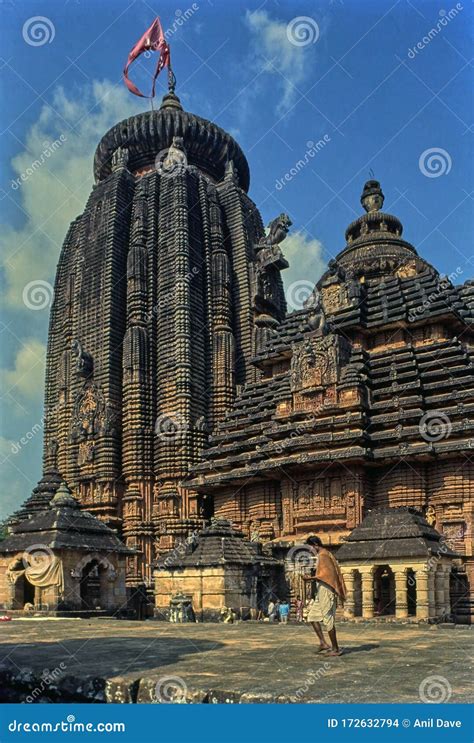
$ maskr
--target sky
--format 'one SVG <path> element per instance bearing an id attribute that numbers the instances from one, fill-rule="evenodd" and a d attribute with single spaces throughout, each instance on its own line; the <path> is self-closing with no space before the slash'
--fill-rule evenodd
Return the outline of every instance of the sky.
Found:
<path id="1" fill-rule="evenodd" d="M 0 184 L 1 342 L 0 519 L 24 502 L 41 475 L 44 366 L 48 321 L 56 263 L 69 223 L 82 212 L 92 186 L 92 156 L 99 140 L 114 123 L 150 107 L 150 102 L 129 94 L 120 77 L 129 50 L 159 14 L 170 45 L 178 92 L 185 109 L 216 122 L 235 137 L 248 157 L 251 174 L 250 195 L 260 209 L 266 224 L 282 211 L 289 214 L 294 225 L 283 247 L 291 266 L 284 273 L 289 309 L 298 309 L 330 259 L 344 247 L 344 228 L 361 214 L 360 197 L 363 183 L 372 176 L 381 181 L 386 200 L 383 210 L 396 214 L 404 225 L 404 237 L 441 272 L 460 284 L 474 277 L 472 240 L 473 202 L 472 38 L 474 12 L 471 1 L 391 0 L 260 1 L 204 0 L 175 2 L 145 0 L 0 0 L 2 51 L 0 61 L 2 108 L 0 128 L 1 180 Z M 150 56 L 134 63 L 129 76 L 147 92 L 155 60 Z M 165 76 L 158 81 L 159 96 L 164 92 Z"/>

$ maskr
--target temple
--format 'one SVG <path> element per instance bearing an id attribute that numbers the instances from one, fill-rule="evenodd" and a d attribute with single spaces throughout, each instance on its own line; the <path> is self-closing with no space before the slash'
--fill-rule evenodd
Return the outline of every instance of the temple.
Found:
<path id="1" fill-rule="evenodd" d="M 238 595 L 250 611 L 261 595 L 258 576 L 265 575 L 291 598 L 302 590 L 302 575 L 294 569 L 291 556 L 310 534 L 317 533 L 328 547 L 347 555 L 346 573 L 354 586 L 359 563 L 369 559 L 373 591 L 387 574 L 386 596 L 394 595 L 395 579 L 408 607 L 408 581 L 438 558 L 442 578 L 428 579 L 439 600 L 422 617 L 448 613 L 449 592 L 466 616 L 470 611 L 474 572 L 472 545 L 474 405 L 474 281 L 458 285 L 438 273 L 404 238 L 401 221 L 383 210 L 384 196 L 378 180 L 365 183 L 361 199 L 364 213 L 346 229 L 344 247 L 336 254 L 303 309 L 288 314 L 281 274 L 288 265 L 281 248 L 292 222 L 282 213 L 265 230 L 258 209 L 248 195 L 250 168 L 237 142 L 215 124 L 183 110 L 179 99 L 171 89 L 158 110 L 140 114 L 117 124 L 99 141 L 94 162 L 95 183 L 83 214 L 70 225 L 59 260 L 48 338 L 43 479 L 10 523 L 19 535 L 21 524 L 48 510 L 63 479 L 83 509 L 115 532 L 125 544 L 127 589 L 153 585 L 161 610 L 176 591 L 195 594 L 187 569 L 201 582 L 199 609 L 214 615 Z M 356 549 L 350 533 L 385 508 L 409 535 L 393 544 L 385 562 Z M 258 582 L 247 590 L 226 588 L 226 571 Z M 233 549 L 226 556 L 216 552 L 216 539 L 227 540 Z M 203 574 L 217 578 L 204 596 L 202 586 Z M 182 555 L 178 547 L 200 533 Z M 360 603 L 355 586 L 350 604 Z"/>

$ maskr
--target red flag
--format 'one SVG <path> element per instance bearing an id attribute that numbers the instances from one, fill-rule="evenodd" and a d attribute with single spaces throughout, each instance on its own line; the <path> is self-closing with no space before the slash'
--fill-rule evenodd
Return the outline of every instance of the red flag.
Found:
<path id="1" fill-rule="evenodd" d="M 149 29 L 142 36 L 129 53 L 126 65 L 123 72 L 124 81 L 128 89 L 137 96 L 155 98 L 155 84 L 158 76 L 162 69 L 166 66 L 170 67 L 170 50 L 161 25 L 159 17 L 156 17 Z M 153 77 L 152 92 L 151 96 L 147 96 L 142 93 L 128 77 L 128 71 L 131 64 L 134 61 L 145 51 L 159 51 L 159 56 L 156 69 Z"/>

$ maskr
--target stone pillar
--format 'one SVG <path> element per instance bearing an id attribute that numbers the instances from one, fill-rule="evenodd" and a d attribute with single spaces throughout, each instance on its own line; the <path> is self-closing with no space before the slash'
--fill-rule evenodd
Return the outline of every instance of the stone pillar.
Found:
<path id="1" fill-rule="evenodd" d="M 404 567 L 403 568 L 395 567 L 393 569 L 395 580 L 395 615 L 397 619 L 403 619 L 408 617 L 408 606 L 407 583 L 407 574 L 408 568 Z"/>
<path id="2" fill-rule="evenodd" d="M 429 619 L 435 617 L 435 592 L 434 585 L 435 575 L 433 570 L 430 570 L 429 565 L 425 565 L 424 567 L 416 571 L 417 608 L 416 617 L 419 619 Z"/>
<path id="3" fill-rule="evenodd" d="M 416 570 L 416 619 L 428 619 L 429 614 L 428 611 L 428 575 L 426 567 Z"/>
<path id="4" fill-rule="evenodd" d="M 367 619 L 374 617 L 374 592 L 373 579 L 375 566 L 371 566 L 367 567 L 361 567 L 360 569 L 362 584 L 362 616 Z"/>
<path id="5" fill-rule="evenodd" d="M 347 597 L 344 606 L 344 616 L 349 619 L 354 618 L 355 612 L 354 578 L 354 570 L 351 568 L 342 568 L 342 572 L 344 579 L 347 591 Z"/>
<path id="6" fill-rule="evenodd" d="M 435 594 L 435 568 L 430 567 L 428 570 L 428 614 L 430 619 L 434 619 L 436 615 Z"/>
<path id="7" fill-rule="evenodd" d="M 444 566 L 440 564 L 436 566 L 435 579 L 435 617 L 443 617 L 446 613 L 445 589 L 444 578 Z"/>

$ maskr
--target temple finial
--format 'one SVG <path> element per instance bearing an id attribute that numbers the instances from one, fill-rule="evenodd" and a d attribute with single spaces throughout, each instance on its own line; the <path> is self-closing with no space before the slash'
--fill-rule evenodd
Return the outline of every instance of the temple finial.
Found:
<path id="1" fill-rule="evenodd" d="M 174 108 L 182 110 L 182 106 L 179 97 L 175 94 L 176 82 L 176 78 L 174 73 L 171 67 L 169 65 L 168 70 L 168 92 L 164 96 L 160 105 L 160 109 L 167 108 Z"/>
<path id="2" fill-rule="evenodd" d="M 379 211 L 382 207 L 384 202 L 384 196 L 380 184 L 377 180 L 370 180 L 365 183 L 361 198 L 361 204 L 367 213 Z"/>
<path id="3" fill-rule="evenodd" d="M 171 67 L 172 66 L 168 66 L 168 89 L 169 93 L 173 94 L 175 93 L 176 83 L 176 77 Z"/>

